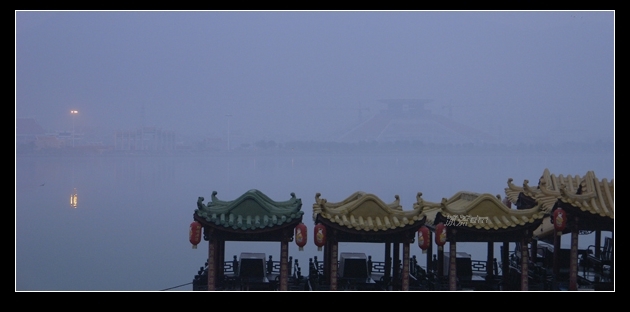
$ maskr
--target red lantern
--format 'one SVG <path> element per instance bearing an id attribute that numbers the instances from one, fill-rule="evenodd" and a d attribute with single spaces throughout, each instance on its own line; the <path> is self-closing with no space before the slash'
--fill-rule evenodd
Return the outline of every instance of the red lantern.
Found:
<path id="1" fill-rule="evenodd" d="M 426 253 L 426 251 L 429 246 L 430 242 L 429 233 L 429 229 L 425 226 L 423 225 L 418 231 L 418 246 L 422 249 L 422 253 Z"/>
<path id="2" fill-rule="evenodd" d="M 189 239 L 190 243 L 194 246 L 192 246 L 193 249 L 197 249 L 197 244 L 199 244 L 201 240 L 201 228 L 202 228 L 201 224 L 197 221 L 193 221 L 190 225 L 189 235 Z"/>
<path id="3" fill-rule="evenodd" d="M 558 208 L 554 211 L 553 216 L 553 222 L 555 230 L 557 231 L 557 235 L 562 235 L 563 230 L 566 228 L 567 220 L 566 212 L 561 208 Z"/>
<path id="4" fill-rule="evenodd" d="M 296 243 L 298 246 L 300 251 L 303 251 L 303 247 L 305 246 L 307 239 L 307 230 L 306 226 L 302 223 L 299 223 L 295 228 L 295 239 Z"/>
<path id="5" fill-rule="evenodd" d="M 318 248 L 318 251 L 321 251 L 326 242 L 326 230 L 325 226 L 320 223 L 319 223 L 315 226 L 314 231 L 314 240 L 315 244 Z"/>
<path id="6" fill-rule="evenodd" d="M 441 247 L 442 246 L 445 244 L 447 239 L 446 234 L 446 229 L 445 225 L 441 222 L 436 226 L 435 235 L 435 241 L 437 245 Z"/>

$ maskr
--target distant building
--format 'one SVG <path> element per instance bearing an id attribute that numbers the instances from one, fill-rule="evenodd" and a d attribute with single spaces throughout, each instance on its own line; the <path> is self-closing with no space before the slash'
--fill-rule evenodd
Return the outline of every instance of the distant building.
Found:
<path id="1" fill-rule="evenodd" d="M 377 141 L 375 142 L 415 141 L 427 143 L 452 144 L 479 143 L 487 143 L 495 141 L 494 137 L 479 130 L 456 122 L 444 116 L 434 114 L 423 106 L 431 100 L 413 99 L 390 99 L 379 101 L 387 104 L 387 108 L 342 135 L 338 140 L 342 142 Z"/>
<path id="2" fill-rule="evenodd" d="M 143 127 L 138 129 L 129 131 L 117 131 L 115 134 L 115 150 L 138 151 L 159 151 L 174 150 L 176 145 L 175 135 L 175 131 L 167 131 L 154 127 Z"/>
<path id="3" fill-rule="evenodd" d="M 59 138 L 58 136 L 54 135 L 40 135 L 42 136 L 38 136 L 36 141 L 35 142 L 35 150 L 55 149 L 59 149 L 65 146 L 68 146 L 65 140 Z"/>
<path id="4" fill-rule="evenodd" d="M 16 118 L 16 145 L 23 145 L 34 144 L 36 141 L 38 136 L 42 136 L 46 135 L 45 130 L 38 124 L 34 118 Z"/>

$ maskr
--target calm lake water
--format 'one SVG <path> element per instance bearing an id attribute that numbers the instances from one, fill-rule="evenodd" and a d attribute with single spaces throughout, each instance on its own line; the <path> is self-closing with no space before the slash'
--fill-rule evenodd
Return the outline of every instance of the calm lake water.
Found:
<path id="1" fill-rule="evenodd" d="M 174 291 L 191 291 L 191 280 L 207 258 L 207 243 L 202 241 L 198 249 L 193 249 L 188 241 L 188 232 L 198 196 L 209 199 L 215 190 L 219 199 L 232 201 L 250 189 L 258 189 L 276 201 L 288 200 L 292 191 L 302 200 L 305 224 L 312 230 L 312 207 L 317 191 L 330 202 L 340 201 L 357 191 L 372 193 L 389 203 L 399 194 L 404 211 L 411 209 L 417 192 L 422 192 L 424 200 L 437 202 L 460 191 L 499 194 L 503 197 L 508 178 L 512 178 L 519 187 L 526 178 L 535 186 L 546 167 L 555 175 L 583 175 L 592 169 L 598 178 L 614 179 L 614 152 L 593 152 L 575 154 L 539 153 L 494 155 L 462 154 L 431 155 L 307 154 L 289 153 L 277 155 L 140 156 L 16 156 L 16 240 L 15 287 L 17 291 L 155 291 L 167 289 Z M 279 260 L 280 243 L 249 243 L 227 242 L 226 258 L 244 251 L 263 252 Z M 342 243 L 339 250 L 363 252 L 382 262 L 384 247 L 378 244 Z M 302 252 L 292 242 L 288 253 L 300 262 L 305 273 L 309 257 L 323 256 L 310 239 Z M 469 252 L 475 260 L 485 260 L 486 243 L 457 244 L 458 251 Z M 425 257 L 415 243 L 411 248 L 411 255 L 417 255 L 422 266 L 426 265 Z M 580 237 L 580 246 L 585 247 L 594 241 Z M 71 195 L 76 192 L 76 208 L 70 204 Z M 563 247 L 568 247 L 568 240 L 563 239 Z"/>

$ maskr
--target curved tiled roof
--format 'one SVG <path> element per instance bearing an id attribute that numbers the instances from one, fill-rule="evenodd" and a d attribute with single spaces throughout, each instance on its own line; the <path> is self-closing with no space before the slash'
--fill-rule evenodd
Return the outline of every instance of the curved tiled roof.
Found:
<path id="1" fill-rule="evenodd" d="M 549 169 L 545 169 L 542 176 L 539 179 L 539 183 L 537 187 L 533 187 L 529 186 L 529 180 L 524 180 L 522 188 L 512 184 L 513 178 L 508 179 L 508 186 L 505 190 L 505 193 L 511 202 L 515 203 L 518 199 L 519 194 L 521 193 L 535 200 L 542 209 L 546 212 L 550 212 L 559 197 L 561 196 L 560 189 L 564 186 L 569 189 L 570 192 L 576 193 L 578 189 L 584 183 L 582 178 L 578 175 L 572 176 L 555 175 L 550 173 Z"/>
<path id="2" fill-rule="evenodd" d="M 449 199 L 443 198 L 440 203 L 435 203 L 423 201 L 419 197 L 417 205 L 423 205 L 422 211 L 430 217 L 426 219 L 435 222 L 436 215 L 439 213 L 449 220 L 452 220 L 457 226 L 479 229 L 492 230 L 505 229 L 534 223 L 543 218 L 545 214 L 537 207 L 518 210 L 508 208 L 501 200 L 498 196 L 461 191 L 457 193 Z"/>
<path id="3" fill-rule="evenodd" d="M 523 187 L 518 186 L 513 183 L 513 178 L 509 178 L 507 182 L 508 186 L 509 187 L 505 188 L 505 192 L 506 196 L 511 203 L 517 203 L 519 196 L 519 194 L 524 193 L 524 188 L 529 182 L 528 180 L 524 180 L 524 184 Z"/>
<path id="4" fill-rule="evenodd" d="M 549 170 L 545 169 L 539 181 L 538 187 L 534 188 L 528 185 L 528 180 L 524 181 L 523 188 L 512 184 L 512 178 L 508 179 L 508 186 L 505 190 L 506 196 L 513 202 L 518 199 L 519 194 L 521 193 L 535 200 L 540 207 L 546 214 L 550 214 L 553 208 L 559 200 L 576 207 L 582 211 L 597 215 L 614 219 L 614 180 L 609 181 L 606 179 L 598 180 L 593 171 L 588 171 L 584 177 L 567 175 L 567 176 L 551 174 Z M 553 232 L 553 224 L 546 218 L 539 228 L 535 230 L 534 234 L 538 237 L 545 237 Z"/>
<path id="5" fill-rule="evenodd" d="M 404 211 L 400 205 L 399 195 L 395 195 L 395 200 L 391 203 L 387 204 L 375 195 L 362 192 L 356 192 L 340 202 L 328 202 L 326 199 L 322 198 L 320 193 L 316 193 L 315 202 L 313 205 L 313 220 L 316 221 L 318 216 L 328 220 L 341 226 L 356 230 L 371 231 L 386 231 L 391 229 L 402 228 L 424 219 L 421 209 L 414 209 L 410 211 Z"/>
<path id="6" fill-rule="evenodd" d="M 560 195 L 559 199 L 564 202 L 576 207 L 585 212 L 589 212 L 592 214 L 614 219 L 614 179 L 609 182 L 607 179 L 598 180 L 593 171 L 588 171 L 581 184 L 582 187 L 579 195 L 572 189 L 564 185 L 561 186 L 559 191 Z"/>
<path id="7" fill-rule="evenodd" d="M 549 170 L 545 169 L 541 177 L 537 188 L 533 188 L 528 185 L 528 180 L 525 180 L 523 187 L 515 186 L 512 182 L 512 178 L 508 179 L 508 186 L 505 190 L 506 195 L 514 203 L 517 199 L 520 192 L 534 199 L 538 204 L 546 213 L 550 213 L 557 201 L 561 200 L 574 206 L 579 208 L 583 211 L 607 217 L 614 218 L 614 180 L 609 181 L 606 179 L 598 180 L 593 171 L 588 171 L 584 177 L 567 175 L 567 176 L 550 174 Z"/>
<path id="8" fill-rule="evenodd" d="M 536 200 L 545 212 L 550 212 L 558 199 L 561 195 L 560 189 L 564 187 L 569 189 L 571 192 L 576 193 L 581 186 L 582 182 L 582 178 L 578 175 L 573 176 L 569 175 L 565 177 L 562 175 L 557 176 L 549 173 L 549 169 L 545 169 L 543 176 L 539 181 L 538 189 L 541 191 L 534 196 Z"/>
<path id="9" fill-rule="evenodd" d="M 258 190 L 253 189 L 248 191 L 235 200 L 229 201 L 220 200 L 216 197 L 217 191 L 212 192 L 212 200 L 207 205 L 203 204 L 204 197 L 199 197 L 197 203 L 198 208 L 195 211 L 195 215 L 210 224 L 227 228 L 242 230 L 253 230 L 273 227 L 293 222 L 297 220 L 301 220 L 304 212 L 300 210 L 302 205 L 301 199 L 297 198 L 294 193 L 291 193 L 291 198 L 286 201 L 274 201 Z"/>

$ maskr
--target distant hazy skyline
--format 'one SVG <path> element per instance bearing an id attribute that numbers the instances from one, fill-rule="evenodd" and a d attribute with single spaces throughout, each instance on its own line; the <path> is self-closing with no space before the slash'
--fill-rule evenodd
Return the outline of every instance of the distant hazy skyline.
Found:
<path id="1" fill-rule="evenodd" d="M 366 118 L 384 107 L 379 99 L 431 99 L 426 107 L 434 113 L 452 117 L 455 121 L 513 138 L 543 139 L 552 135 L 556 141 L 591 140 L 614 140 L 614 78 L 615 11 L 464 11 L 460 12 L 396 11 L 94 11 L 15 11 L 16 63 L 16 117 L 34 117 L 47 131 L 68 130 L 72 127 L 71 109 L 80 111 L 75 120 L 77 128 L 102 132 L 133 129 L 143 125 L 156 126 L 185 135 L 226 137 L 228 124 L 232 135 L 257 139 L 329 139 L 359 120 L 359 113 Z"/>

